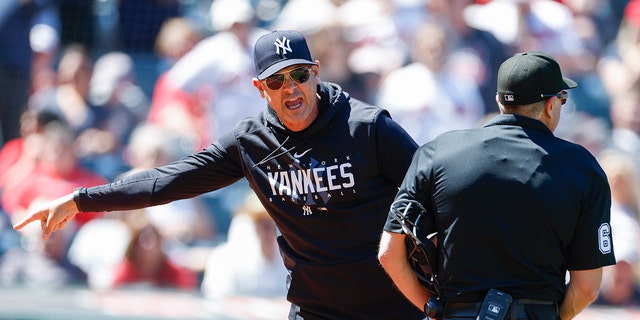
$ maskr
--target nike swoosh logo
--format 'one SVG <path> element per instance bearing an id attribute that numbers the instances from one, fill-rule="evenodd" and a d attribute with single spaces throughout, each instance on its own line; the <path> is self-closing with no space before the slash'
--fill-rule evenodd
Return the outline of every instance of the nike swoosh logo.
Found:
<path id="1" fill-rule="evenodd" d="M 303 156 L 307 153 L 313 149 L 311 148 L 310 148 L 306 150 L 300 154 L 299 155 L 296 151 L 293 156 L 295 157 L 293 158 L 299 158 Z"/>

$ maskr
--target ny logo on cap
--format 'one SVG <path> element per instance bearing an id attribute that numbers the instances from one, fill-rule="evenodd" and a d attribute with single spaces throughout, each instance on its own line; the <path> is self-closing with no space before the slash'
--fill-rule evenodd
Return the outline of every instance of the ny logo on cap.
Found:
<path id="1" fill-rule="evenodd" d="M 280 55 L 280 54 L 283 56 L 287 54 L 287 52 L 292 52 L 292 50 L 290 46 L 290 40 L 283 36 L 282 40 L 278 39 L 273 43 L 276 47 L 276 54 Z M 279 52 L 281 48 L 282 52 L 282 53 Z"/>
<path id="2" fill-rule="evenodd" d="M 507 101 L 515 101 L 515 99 L 513 95 L 505 94 L 504 96 L 504 100 Z"/>

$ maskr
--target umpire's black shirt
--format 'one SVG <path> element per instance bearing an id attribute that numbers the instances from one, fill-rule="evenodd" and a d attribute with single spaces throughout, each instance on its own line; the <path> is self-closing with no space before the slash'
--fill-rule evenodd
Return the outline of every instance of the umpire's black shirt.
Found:
<path id="1" fill-rule="evenodd" d="M 511 294 L 515 299 L 524 298 L 561 302 L 566 290 L 565 279 L 567 270 L 580 270 L 597 268 L 615 263 L 610 231 L 610 191 L 605 174 L 593 156 L 583 147 L 558 138 L 539 120 L 515 115 L 499 115 L 491 120 L 482 128 L 445 133 L 420 148 L 416 153 L 396 199 L 411 199 L 423 203 L 428 211 L 434 212 L 440 251 L 440 277 L 443 301 L 464 302 L 481 301 L 489 288 L 495 288 Z M 384 227 L 387 231 L 402 232 L 391 216 Z"/>

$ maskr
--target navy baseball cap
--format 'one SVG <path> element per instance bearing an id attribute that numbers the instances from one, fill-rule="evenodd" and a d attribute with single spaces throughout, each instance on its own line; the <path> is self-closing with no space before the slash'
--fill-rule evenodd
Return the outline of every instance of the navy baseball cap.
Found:
<path id="1" fill-rule="evenodd" d="M 498 99 L 502 105 L 526 105 L 546 99 L 546 95 L 559 93 L 560 91 L 577 87 L 577 83 L 571 79 L 563 77 L 559 65 L 555 59 L 546 53 L 539 51 L 530 51 L 517 54 L 503 62 L 498 71 L 497 88 Z"/>
<path id="2" fill-rule="evenodd" d="M 257 40 L 254 49 L 254 62 L 258 80 L 262 80 L 272 75 L 278 71 L 289 66 L 299 64 L 309 64 L 316 65 L 312 58 L 306 41 L 304 37 L 300 32 L 291 30 L 276 30 L 262 36 Z"/>

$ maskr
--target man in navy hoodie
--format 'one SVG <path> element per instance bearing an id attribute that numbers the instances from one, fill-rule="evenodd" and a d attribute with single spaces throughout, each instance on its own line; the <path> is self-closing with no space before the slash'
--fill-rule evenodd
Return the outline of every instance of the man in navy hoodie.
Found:
<path id="1" fill-rule="evenodd" d="M 38 211 L 34 211 L 14 227 L 18 229 L 33 221 L 41 221 L 44 239 L 63 226 L 79 212 L 135 209 L 192 197 L 225 187 L 245 177 L 276 223 L 280 248 L 286 266 L 290 271 L 288 286 L 288 299 L 293 305 L 288 319 L 424 319 L 424 313 L 409 302 L 395 287 L 377 261 L 377 249 L 380 233 L 385 223 L 388 208 L 401 183 L 417 145 L 385 110 L 351 98 L 338 85 L 320 81 L 320 62 L 312 59 L 305 38 L 299 32 L 285 30 L 268 33 L 256 41 L 254 58 L 257 75 L 252 82 L 269 106 L 256 116 L 239 122 L 233 130 L 202 151 L 165 166 L 138 173 L 107 185 L 78 189 L 73 193 L 55 200 Z"/>

